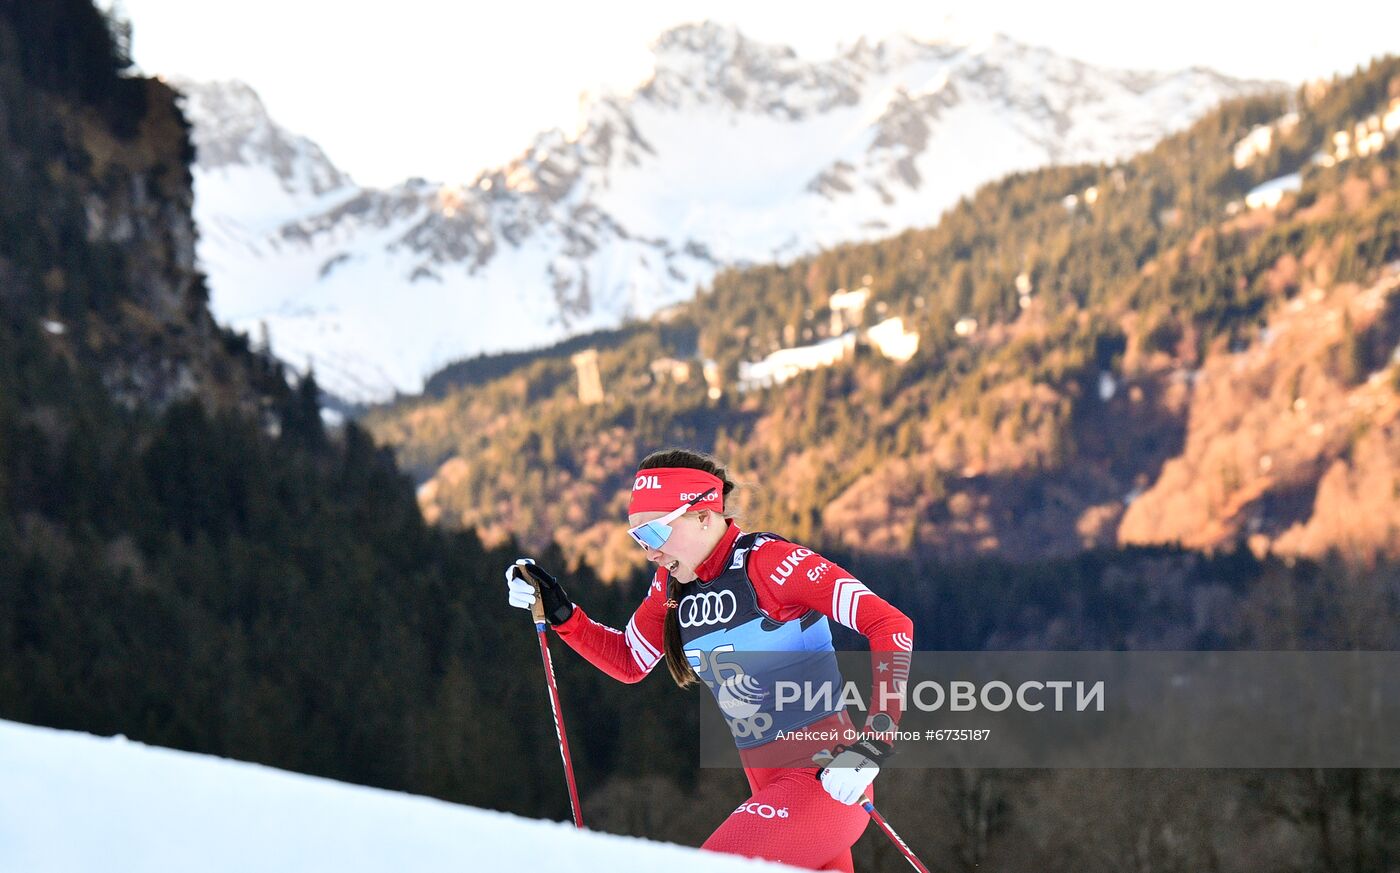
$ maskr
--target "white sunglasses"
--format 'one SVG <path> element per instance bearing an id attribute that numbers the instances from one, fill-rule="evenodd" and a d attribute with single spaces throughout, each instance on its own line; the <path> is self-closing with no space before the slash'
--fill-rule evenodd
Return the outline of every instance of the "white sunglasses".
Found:
<path id="1" fill-rule="evenodd" d="M 693 504 L 709 499 L 715 491 L 711 489 L 658 519 L 629 528 L 628 533 L 639 545 L 646 549 L 658 549 L 668 541 L 673 531 L 671 524 L 692 508 Z"/>

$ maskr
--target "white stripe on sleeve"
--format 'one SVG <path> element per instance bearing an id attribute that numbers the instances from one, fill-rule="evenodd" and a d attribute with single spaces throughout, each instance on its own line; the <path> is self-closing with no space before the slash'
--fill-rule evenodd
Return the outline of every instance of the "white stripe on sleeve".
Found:
<path id="1" fill-rule="evenodd" d="M 625 634 L 627 645 L 635 661 L 644 672 L 649 672 L 662 655 L 643 635 L 635 626 L 635 615 L 628 623 Z"/>
<path id="2" fill-rule="evenodd" d="M 833 591 L 832 608 L 832 616 L 841 624 L 854 630 L 858 630 L 856 625 L 859 599 L 864 596 L 872 593 L 863 583 L 848 577 L 835 580 Z"/>

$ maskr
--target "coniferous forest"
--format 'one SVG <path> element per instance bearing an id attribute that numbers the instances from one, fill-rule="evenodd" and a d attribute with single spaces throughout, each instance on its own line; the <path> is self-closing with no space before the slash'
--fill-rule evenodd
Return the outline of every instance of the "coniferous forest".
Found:
<path id="1" fill-rule="evenodd" d="M 1360 472 L 1359 430 L 1383 431 L 1345 413 L 1326 413 L 1324 445 L 1264 476 L 1228 469 L 1234 460 L 1214 456 L 1173 486 L 1162 475 L 1190 446 L 1193 424 L 1239 436 L 1243 407 L 1268 404 L 1274 392 L 1315 412 L 1376 377 L 1389 404 L 1400 386 L 1393 350 L 1400 341 L 1400 297 L 1389 291 L 1378 315 L 1345 301 L 1349 291 L 1390 283 L 1400 262 L 1400 139 L 1362 155 L 1337 149 L 1371 129 L 1400 95 L 1400 62 L 1391 57 L 1335 81 L 1226 103 L 1187 130 L 1120 165 L 1049 167 L 990 183 L 922 228 L 878 242 L 841 246 L 787 263 L 724 272 L 694 299 L 659 318 L 536 352 L 481 357 L 445 369 L 424 395 L 370 411 L 362 421 L 428 487 L 424 509 L 445 524 L 476 528 L 488 543 L 510 534 L 535 547 L 552 540 L 611 579 L 638 566 L 631 544 L 615 525 L 617 498 L 639 458 L 668 441 L 696 445 L 725 458 L 743 479 L 742 508 L 753 520 L 813 545 L 934 560 L 992 552 L 1018 560 L 1070 555 L 1090 546 L 1181 541 L 1227 550 L 1259 534 L 1270 549 L 1314 507 L 1305 504 L 1333 460 Z M 745 367 L 775 352 L 833 340 L 843 331 L 831 295 L 859 288 L 866 294 L 864 324 L 896 317 L 919 344 L 910 359 L 898 362 L 861 343 L 841 365 L 811 369 L 774 385 L 744 387 Z M 1231 381 L 1236 360 L 1255 354 L 1272 357 L 1257 378 L 1214 407 L 1187 393 L 1198 377 Z M 1290 319 L 1340 319 L 1344 330 L 1324 351 L 1272 344 Z M 1304 555 L 1320 559 L 1328 547 L 1400 558 L 1396 535 L 1381 527 L 1367 543 L 1353 543 L 1339 530 L 1319 531 Z M 572 354 L 593 347 L 604 397 L 581 403 Z M 1254 187 L 1299 172 L 1299 189 L 1268 210 L 1245 205 Z M 1262 129 L 1275 146 L 1236 165 L 1235 146 Z M 1271 454 L 1268 446 L 1239 439 L 1235 454 Z M 1371 508 L 1400 526 L 1395 500 Z M 1373 481 L 1388 492 L 1396 483 L 1390 473 Z M 1137 508 L 1125 496 L 1149 492 Z M 1339 520 L 1360 510 L 1338 506 Z"/>
<path id="2" fill-rule="evenodd" d="M 325 426 L 313 374 L 298 376 L 213 321 L 192 255 L 188 131 L 165 84 L 131 76 L 110 22 L 87 0 L 35 3 L 0 0 L 0 571 L 0 718 L 107 734 L 535 816 L 569 815 L 532 625 L 505 602 L 501 571 L 525 548 L 514 541 L 425 524 L 411 479 L 361 425 Z M 882 807 L 935 870 L 1387 870 L 1400 867 L 1400 778 L 1390 771 L 960 771 L 895 771 L 882 778 Z M 1031 560 L 868 552 L 832 541 L 829 553 L 914 618 L 919 649 L 1393 649 L 1400 640 L 1400 571 L 1383 560 L 1362 566 L 1337 555 L 1312 560 L 1174 547 L 1102 547 Z M 1181 244 L 1185 233 L 1121 223 L 1093 256 L 1077 257 L 1073 226 L 1018 224 L 979 212 L 1025 188 L 1078 190 L 1108 171 L 1088 167 L 1015 177 L 976 197 L 934 230 L 834 253 L 796 267 L 726 275 L 711 293 L 741 302 L 765 294 L 792 299 L 795 322 L 761 305 L 743 319 L 754 343 L 803 318 L 811 270 L 871 272 L 892 304 L 912 307 L 925 268 L 881 269 L 942 259 L 978 317 L 994 319 L 1023 262 L 996 265 L 987 240 L 1025 233 L 1047 251 L 1036 281 L 1087 305 L 1152 252 Z M 662 672 L 626 687 L 592 669 L 555 641 L 555 660 L 589 826 L 697 845 L 746 792 L 740 772 L 696 769 L 697 691 L 678 691 Z M 1132 287 L 1157 343 L 1203 331 L 1238 331 L 1265 286 L 1214 278 L 1299 244 L 1287 225 L 1241 252 L 1222 239 L 1183 292 L 1147 275 Z M 644 591 L 637 573 L 601 574 L 555 545 L 530 549 L 598 619 L 621 627 Z M 1355 256 L 1342 268 L 1359 276 L 1398 256 L 1394 210 L 1355 227 Z M 619 424 L 643 444 L 692 437 L 705 412 L 679 403 L 672 418 L 613 410 Z M 882 387 L 947 380 L 955 393 L 961 350 L 940 347 Z M 498 362 L 501 373 L 546 396 L 559 376 L 557 361 Z M 871 832 L 856 847 L 860 869 L 898 871 L 905 862 Z M 836 373 L 798 383 L 818 407 L 857 390 Z M 1220 140 L 1282 107 L 1247 103 L 1219 115 Z M 1336 91 L 1362 105 L 1394 78 L 1394 63 Z M 1092 326 L 1075 333 L 1083 356 L 1114 355 L 1110 330 Z M 1205 189 L 1223 185 L 1231 169 L 1147 165 L 1141 174 L 1202 172 Z M 671 327 L 704 348 L 716 335 L 696 311 Z M 902 431 L 897 416 L 875 425 L 876 445 L 894 449 Z M 1142 208 L 1209 209 L 1156 193 Z M 851 440 L 868 433 L 859 409 L 845 413 Z M 530 458 L 569 454 L 534 442 Z M 780 514 L 753 520 L 774 528 L 796 520 Z M 1076 379 L 1072 360 L 1045 363 Z"/>

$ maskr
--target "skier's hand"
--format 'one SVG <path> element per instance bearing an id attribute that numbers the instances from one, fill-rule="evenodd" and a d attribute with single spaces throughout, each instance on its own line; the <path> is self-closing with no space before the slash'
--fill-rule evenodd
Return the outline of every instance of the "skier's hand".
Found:
<path id="1" fill-rule="evenodd" d="M 536 583 L 542 598 L 545 618 L 552 625 L 557 625 L 567 620 L 572 614 L 574 607 L 563 588 L 554 577 L 535 564 L 531 558 L 521 558 L 507 568 L 505 575 L 508 586 L 509 605 L 530 610 L 536 601 Z"/>
<path id="2" fill-rule="evenodd" d="M 893 751 L 890 745 L 872 737 L 864 737 L 848 747 L 838 746 L 836 755 L 817 776 L 828 794 L 841 803 L 851 805 L 859 800 L 879 772 L 881 763 L 892 755 Z"/>

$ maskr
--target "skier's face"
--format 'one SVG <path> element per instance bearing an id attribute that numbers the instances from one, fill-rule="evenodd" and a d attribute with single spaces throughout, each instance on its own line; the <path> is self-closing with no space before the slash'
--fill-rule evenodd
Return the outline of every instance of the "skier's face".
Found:
<path id="1" fill-rule="evenodd" d="M 718 539 L 715 533 L 717 516 L 708 509 L 683 515 L 670 522 L 671 534 L 660 547 L 646 549 L 647 560 L 668 569 L 669 573 L 682 583 L 693 581 L 696 577 L 695 568 L 709 555 Z M 665 512 L 640 512 L 629 515 L 629 525 L 634 527 L 665 517 Z M 720 525 L 719 537 L 723 535 L 723 525 Z"/>

